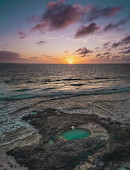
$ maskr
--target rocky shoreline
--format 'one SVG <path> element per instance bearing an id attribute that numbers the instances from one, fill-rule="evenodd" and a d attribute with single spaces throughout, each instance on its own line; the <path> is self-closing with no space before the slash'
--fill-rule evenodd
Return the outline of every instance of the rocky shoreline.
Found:
<path id="1" fill-rule="evenodd" d="M 61 111 L 57 109 L 46 109 L 34 115 L 30 115 L 23 117 L 23 121 L 27 121 L 36 128 L 37 128 L 39 133 L 42 137 L 40 140 L 39 144 L 35 144 L 19 148 L 18 147 L 6 153 L 9 155 L 15 156 L 17 162 L 23 166 L 28 167 L 29 170 L 54 170 L 59 169 L 63 170 L 80 169 L 103 170 L 101 169 L 111 170 L 118 169 L 122 166 L 127 169 L 127 163 L 130 157 L 130 146 L 129 148 L 130 135 L 128 125 L 117 121 L 114 121 L 109 118 L 101 118 L 100 116 L 93 114 L 68 114 Z M 80 128 L 87 129 L 91 133 L 90 137 L 83 139 L 76 140 L 66 141 L 60 137 L 60 134 L 70 129 L 72 125 L 76 128 Z M 50 139 L 54 142 L 52 145 L 48 145 L 47 143 Z"/>

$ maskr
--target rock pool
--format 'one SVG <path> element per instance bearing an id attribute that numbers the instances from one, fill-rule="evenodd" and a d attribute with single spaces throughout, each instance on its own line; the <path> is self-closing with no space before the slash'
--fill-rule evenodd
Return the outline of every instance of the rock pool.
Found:
<path id="1" fill-rule="evenodd" d="M 86 138 L 90 136 L 90 134 L 87 130 L 81 129 L 71 129 L 73 130 L 69 130 L 61 134 L 61 137 L 67 140 L 74 140 L 84 138 Z"/>

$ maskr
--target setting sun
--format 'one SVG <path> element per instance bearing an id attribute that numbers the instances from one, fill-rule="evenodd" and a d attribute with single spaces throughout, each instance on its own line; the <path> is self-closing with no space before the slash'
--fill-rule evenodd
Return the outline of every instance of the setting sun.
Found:
<path id="1" fill-rule="evenodd" d="M 73 59 L 69 58 L 68 60 L 67 58 L 67 63 L 69 64 L 73 64 Z"/>

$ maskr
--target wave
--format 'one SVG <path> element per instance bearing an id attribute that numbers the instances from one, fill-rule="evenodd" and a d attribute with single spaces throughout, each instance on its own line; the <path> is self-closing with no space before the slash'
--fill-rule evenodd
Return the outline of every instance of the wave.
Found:
<path id="1" fill-rule="evenodd" d="M 28 89 L 26 88 L 24 89 L 15 90 L 14 92 L 26 92 L 34 89 Z"/>
<path id="2" fill-rule="evenodd" d="M 94 89 L 90 91 L 85 90 L 77 91 L 77 93 L 74 89 L 74 91 L 55 91 L 46 93 L 32 94 L 25 94 L 15 95 L 5 96 L 0 98 L 1 101 L 5 101 L 20 100 L 30 99 L 35 98 L 50 97 L 65 96 L 72 97 L 76 96 L 89 95 L 103 95 L 112 94 L 126 92 L 130 92 L 130 87 L 124 87 L 126 88 L 114 89 L 116 88 L 110 89 L 104 89 L 100 90 Z"/>
<path id="3" fill-rule="evenodd" d="M 45 79 L 44 82 L 51 82 L 53 81 L 49 79 Z"/>
<path id="4" fill-rule="evenodd" d="M 80 84 L 71 84 L 71 86 L 81 86 L 86 85 L 82 83 L 78 83 Z"/>
<path id="5" fill-rule="evenodd" d="M 115 81 L 117 81 L 117 79 L 127 78 L 125 77 L 112 77 L 114 78 L 110 77 L 112 78 L 108 77 L 94 77 L 92 78 L 81 78 L 83 79 L 79 78 L 73 78 L 59 79 L 54 80 L 46 79 L 45 78 L 44 82 L 55 82 L 59 81 L 57 82 L 63 81 L 61 82 L 65 81 L 69 81 L 67 82 L 72 81 L 88 81 L 95 80 L 108 81 L 112 81 L 110 80 Z"/>
<path id="6" fill-rule="evenodd" d="M 117 80 L 125 78 L 125 79 L 129 79 L 130 78 L 125 76 L 123 77 L 124 76 L 120 77 L 122 76 L 118 77 L 113 77 L 115 76 L 111 77 L 107 77 L 103 76 L 105 77 L 93 77 L 89 78 L 91 77 L 77 78 L 69 78 L 53 79 L 54 78 L 50 79 L 51 78 L 45 79 L 41 79 L 43 80 L 38 79 L 34 80 L 35 79 L 31 80 L 32 79 L 28 80 L 18 78 L 16 79 L 10 79 L 4 80 L 2 81 L 6 84 L 15 84 L 13 85 L 22 84 L 29 84 L 44 83 L 48 83 L 46 84 L 53 82 L 70 82 L 75 81 L 73 82 L 80 81 L 89 81 L 89 83 L 94 83 L 90 81 L 94 81 L 95 79 L 95 83 L 98 81 L 117 81 Z"/>
<path id="7" fill-rule="evenodd" d="M 96 77 L 93 79 L 109 79 L 109 77 Z"/>

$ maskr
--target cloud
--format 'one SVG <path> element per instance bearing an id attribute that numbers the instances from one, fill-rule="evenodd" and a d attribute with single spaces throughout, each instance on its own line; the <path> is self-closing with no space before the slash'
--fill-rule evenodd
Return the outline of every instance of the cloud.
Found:
<path id="1" fill-rule="evenodd" d="M 107 42 L 103 44 L 103 46 L 107 46 L 111 43 L 109 42 Z"/>
<path id="2" fill-rule="evenodd" d="M 76 53 L 77 53 L 82 57 L 84 57 L 88 54 L 94 52 L 89 50 L 85 47 L 84 47 L 82 48 L 81 48 L 77 50 L 76 49 Z"/>
<path id="3" fill-rule="evenodd" d="M 130 55 L 121 56 L 117 55 L 118 56 L 112 56 L 112 60 L 117 61 L 124 62 L 128 62 L 126 63 L 130 62 Z"/>
<path id="4" fill-rule="evenodd" d="M 123 47 L 122 50 L 126 50 L 130 49 L 130 46 L 125 46 L 127 47 Z"/>
<path id="5" fill-rule="evenodd" d="M 26 39 L 27 35 L 28 34 L 23 33 L 25 32 L 19 31 L 18 34 L 20 39 Z"/>
<path id="6" fill-rule="evenodd" d="M 110 52 L 106 52 L 102 55 L 106 55 L 110 54 Z"/>
<path id="7" fill-rule="evenodd" d="M 52 58 L 53 57 L 49 55 L 45 55 L 45 53 L 43 56 L 48 58 Z"/>
<path id="8" fill-rule="evenodd" d="M 98 57 L 102 55 L 100 53 L 95 56 Z"/>
<path id="9" fill-rule="evenodd" d="M 46 32 L 45 31 L 45 29 L 47 25 L 46 23 L 38 23 L 40 24 L 36 24 L 31 30 L 32 31 L 37 31 L 38 30 L 42 33 Z"/>
<path id="10" fill-rule="evenodd" d="M 127 36 L 120 41 L 116 43 L 113 43 L 112 46 L 113 48 L 117 47 L 121 45 L 129 45 L 130 43 L 130 35 Z"/>
<path id="11" fill-rule="evenodd" d="M 128 36 L 124 38 L 121 42 L 121 44 L 126 45 L 130 44 L 130 35 L 128 35 Z"/>
<path id="12" fill-rule="evenodd" d="M 35 16 L 28 16 L 26 19 L 27 22 L 30 23 L 34 23 L 39 22 L 40 18 L 39 20 L 39 17 Z"/>
<path id="13" fill-rule="evenodd" d="M 111 59 L 110 58 L 110 56 L 104 56 L 102 55 L 98 57 L 99 60 L 103 60 L 103 61 Z"/>
<path id="14" fill-rule="evenodd" d="M 65 0 L 58 0 L 57 2 L 53 1 L 47 4 L 45 11 L 38 17 L 32 16 L 29 20 L 33 21 L 37 21 L 37 24 L 34 25 L 31 30 L 34 31 L 40 31 L 41 33 L 45 33 L 46 31 L 50 31 L 64 29 L 76 23 L 85 21 L 86 22 L 91 21 L 97 19 L 101 17 L 111 17 L 117 14 L 122 8 L 122 6 L 116 6 L 101 8 L 103 7 L 97 7 L 91 8 L 90 5 L 84 6 L 77 4 L 67 4 L 63 1 Z"/>
<path id="15" fill-rule="evenodd" d="M 130 61 L 130 55 L 128 55 L 123 56 L 117 55 L 107 56 L 109 55 L 106 56 L 102 55 L 98 57 L 98 60 L 105 62 L 116 62 L 129 63 Z"/>
<path id="16" fill-rule="evenodd" d="M 70 50 L 65 50 L 64 53 L 68 53 L 69 51 Z"/>
<path id="17" fill-rule="evenodd" d="M 51 2 L 47 5 L 46 10 L 40 17 L 40 22 L 33 27 L 32 30 L 41 30 L 39 31 L 43 32 L 47 29 L 46 28 L 50 30 L 48 31 L 63 29 L 69 27 L 69 26 L 78 22 L 81 20 L 84 14 L 85 13 L 86 13 L 89 7 L 88 6 L 84 7 L 76 4 L 72 5 L 65 4 L 63 0 L 59 0 L 56 2 Z"/>
<path id="18" fill-rule="evenodd" d="M 120 52 L 122 53 L 120 54 L 130 54 L 130 47 L 128 50 Z"/>
<path id="19" fill-rule="evenodd" d="M 129 62 L 130 64 L 130 55 L 126 56 L 123 56 L 121 60 L 125 62 Z"/>
<path id="20" fill-rule="evenodd" d="M 41 45 L 47 44 L 46 43 L 46 41 L 40 41 L 34 44 Z"/>
<path id="21" fill-rule="evenodd" d="M 116 29 L 120 26 L 125 24 L 127 20 L 128 19 L 123 19 L 114 24 L 110 23 L 112 24 L 108 24 L 107 27 L 106 25 L 103 31 L 109 31 L 115 29 Z"/>
<path id="22" fill-rule="evenodd" d="M 35 59 L 34 60 L 38 58 L 39 57 L 31 57 L 31 59 Z"/>
<path id="23" fill-rule="evenodd" d="M 118 55 L 114 55 L 116 56 L 112 56 L 112 59 L 120 59 L 120 56 Z"/>
<path id="24" fill-rule="evenodd" d="M 58 0 L 58 2 L 53 2 L 53 1 L 49 3 L 48 2 L 47 8 L 49 9 L 53 9 L 58 7 L 62 5 L 63 3 L 64 5 L 64 0 Z"/>
<path id="25" fill-rule="evenodd" d="M 112 46 L 114 48 L 119 46 L 120 44 L 120 42 L 116 42 L 118 43 L 113 43 Z"/>
<path id="26" fill-rule="evenodd" d="M 1 51 L 0 52 L 0 62 L 5 62 L 12 61 L 21 60 L 20 55 L 19 53 L 8 51 L 3 51 L 5 50 Z"/>
<path id="27" fill-rule="evenodd" d="M 108 7 L 102 8 L 96 7 L 92 8 L 86 18 L 88 21 L 92 21 L 99 18 L 104 17 L 111 17 L 115 15 L 121 10 L 123 6 L 121 5 L 122 6 Z"/>
<path id="28" fill-rule="evenodd" d="M 90 34 L 92 34 L 101 28 L 95 24 L 97 23 L 90 23 L 89 25 L 85 26 L 81 26 L 77 31 L 75 35 L 76 38 L 89 35 Z"/>

